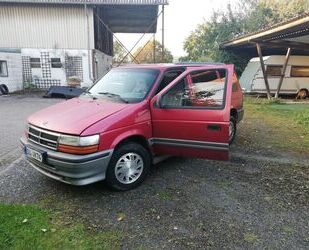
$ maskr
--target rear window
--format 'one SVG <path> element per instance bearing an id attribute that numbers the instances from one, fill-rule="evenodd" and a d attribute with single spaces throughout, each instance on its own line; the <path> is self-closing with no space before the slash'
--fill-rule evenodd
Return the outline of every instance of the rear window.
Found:
<path id="1" fill-rule="evenodd" d="M 309 77 L 309 67 L 307 66 L 292 66 L 291 71 L 291 77 Z"/>

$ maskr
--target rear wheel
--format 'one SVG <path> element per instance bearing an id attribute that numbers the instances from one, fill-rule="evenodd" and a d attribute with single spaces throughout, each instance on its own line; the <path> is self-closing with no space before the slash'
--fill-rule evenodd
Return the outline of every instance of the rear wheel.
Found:
<path id="1" fill-rule="evenodd" d="M 114 151 L 113 155 L 107 170 L 106 175 L 106 181 L 107 185 L 113 189 L 120 191 L 124 191 L 132 189 L 136 187 L 142 183 L 148 175 L 150 168 L 151 161 L 149 152 L 145 148 L 139 144 L 135 143 L 127 143 L 122 145 Z"/>
<path id="2" fill-rule="evenodd" d="M 305 99 L 309 97 L 309 93 L 308 89 L 303 89 L 299 90 L 297 94 L 296 99 Z"/>
<path id="3" fill-rule="evenodd" d="M 5 84 L 1 84 L 0 87 L 0 93 L 2 93 L 4 95 L 8 95 L 9 94 L 9 90 L 7 86 Z"/>
<path id="4" fill-rule="evenodd" d="M 232 144 L 234 142 L 236 135 L 237 128 L 236 121 L 235 117 L 231 116 L 230 118 L 229 129 L 229 144 Z"/>

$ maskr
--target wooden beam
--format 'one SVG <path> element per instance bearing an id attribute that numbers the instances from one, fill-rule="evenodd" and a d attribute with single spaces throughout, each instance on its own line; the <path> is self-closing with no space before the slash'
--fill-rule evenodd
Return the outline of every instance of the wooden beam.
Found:
<path id="1" fill-rule="evenodd" d="M 285 60 L 283 67 L 281 76 L 279 82 L 276 94 L 275 93 L 275 98 L 278 98 L 281 88 L 287 67 L 291 52 L 291 48 L 288 48 Z"/>
<path id="2" fill-rule="evenodd" d="M 284 48 L 288 49 L 289 48 L 293 49 L 297 49 L 305 51 L 309 51 L 309 45 L 308 43 L 298 42 L 289 41 L 281 40 L 277 40 L 275 41 L 271 41 L 261 42 L 257 42 L 262 46 L 276 48 Z"/>
<path id="3" fill-rule="evenodd" d="M 271 96 L 269 84 L 266 71 L 264 62 L 262 52 L 261 47 L 259 43 L 256 43 L 256 46 L 257 50 L 260 60 L 260 62 L 263 74 L 265 85 L 267 93 L 267 98 L 270 99 L 271 99 Z"/>

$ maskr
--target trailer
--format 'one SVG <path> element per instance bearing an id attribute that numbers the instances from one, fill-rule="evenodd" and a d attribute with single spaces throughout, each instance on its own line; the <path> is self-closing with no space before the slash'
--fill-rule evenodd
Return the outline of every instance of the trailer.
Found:
<path id="1" fill-rule="evenodd" d="M 283 72 L 286 57 L 279 55 L 264 56 L 263 59 L 265 65 L 267 78 L 269 83 L 270 93 L 275 94 L 281 77 L 283 76 L 283 80 L 280 92 L 281 95 L 296 95 L 301 92 L 306 93 L 306 96 L 309 97 L 309 56 L 290 56 L 285 72 Z M 260 61 L 258 57 L 251 59 L 240 78 L 240 82 L 242 87 L 246 93 L 253 94 L 267 94 L 267 90 L 265 84 L 263 73 Z"/>

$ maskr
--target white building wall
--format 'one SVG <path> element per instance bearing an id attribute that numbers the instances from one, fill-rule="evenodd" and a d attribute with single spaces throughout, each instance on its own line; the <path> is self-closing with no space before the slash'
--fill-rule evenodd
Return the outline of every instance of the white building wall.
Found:
<path id="1" fill-rule="evenodd" d="M 81 69 L 79 75 L 82 81 L 82 87 L 87 87 L 92 85 L 94 80 L 101 77 L 110 69 L 112 62 L 112 57 L 94 49 L 94 18 L 93 8 L 89 7 L 85 9 L 84 5 L 36 5 L 0 4 L 0 49 L 8 50 L 7 49 L 19 50 L 22 52 L 13 60 L 15 64 L 8 64 L 8 72 L 17 71 L 9 76 L 16 77 L 10 82 L 9 91 L 21 90 L 24 86 L 36 85 L 44 86 L 40 83 L 45 83 L 47 88 L 50 85 L 57 85 L 66 86 L 68 77 L 68 66 L 66 60 L 68 57 L 80 59 Z M 47 63 L 42 60 L 42 53 L 46 55 L 49 59 L 54 58 L 60 58 L 62 63 L 62 68 L 54 68 L 50 67 L 50 72 L 45 73 L 48 69 Z M 42 68 L 30 68 L 30 58 L 41 58 Z M 8 83 L 9 79 L 4 80 L 0 78 L 0 83 Z"/>
<path id="2" fill-rule="evenodd" d="M 0 4 L 0 48 L 23 48 L 72 49 L 93 49 L 94 47 L 93 9 L 88 7 L 86 11 L 83 5 L 77 5 L 73 6 L 63 5 L 59 6 L 53 5 L 18 5 Z"/>
<path id="3" fill-rule="evenodd" d="M 22 57 L 27 59 L 34 58 L 40 58 L 41 62 L 41 68 L 31 68 L 32 83 L 35 85 L 42 86 L 44 85 L 44 80 L 47 85 L 56 85 L 67 86 L 67 78 L 70 76 L 76 76 L 80 78 L 82 82 L 82 87 L 86 87 L 90 86 L 93 82 L 92 75 L 92 54 L 90 50 L 88 56 L 88 50 L 59 49 L 39 49 L 27 48 L 21 50 Z M 60 58 L 62 64 L 62 68 L 53 68 L 51 64 L 51 58 Z M 74 64 L 68 63 L 65 59 L 70 57 L 76 59 L 81 63 Z M 49 56 L 48 57 L 49 62 L 43 67 L 42 53 Z M 51 67 L 46 70 L 47 64 Z M 44 73 L 44 69 L 48 74 Z M 24 72 L 28 70 L 23 69 Z M 68 72 L 70 73 L 68 76 Z M 57 83 L 60 82 L 60 84 Z"/>
<path id="4" fill-rule="evenodd" d="M 13 92 L 18 90 L 22 90 L 23 85 L 22 70 L 22 62 L 21 55 L 20 51 L 10 52 L 6 52 L 8 51 L 2 52 L 0 50 L 0 59 L 1 61 L 5 61 L 7 62 L 8 76 L 6 77 L 1 77 L 0 75 L 0 84 L 4 84 L 8 87 L 10 92 Z"/>

